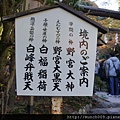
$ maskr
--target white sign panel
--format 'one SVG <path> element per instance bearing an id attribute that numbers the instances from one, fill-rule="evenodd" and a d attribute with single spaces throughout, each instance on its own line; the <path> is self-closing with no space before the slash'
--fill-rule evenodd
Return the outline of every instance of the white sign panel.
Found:
<path id="1" fill-rule="evenodd" d="M 16 17 L 15 23 L 16 29 L 15 27 L 16 37 L 16 61 L 17 91 L 17 95 L 38 96 L 92 96 L 93 92 L 94 75 L 95 65 L 96 52 L 97 38 L 97 28 L 68 12 L 60 8 L 53 8 L 55 9 L 48 10 L 17 18 Z"/>

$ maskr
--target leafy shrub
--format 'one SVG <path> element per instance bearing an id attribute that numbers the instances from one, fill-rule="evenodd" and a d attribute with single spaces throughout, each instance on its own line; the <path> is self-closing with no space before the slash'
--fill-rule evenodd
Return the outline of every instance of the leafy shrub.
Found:
<path id="1" fill-rule="evenodd" d="M 107 88 L 106 82 L 102 81 L 100 77 L 96 76 L 95 77 L 94 81 L 95 89 L 96 89 L 102 90 L 103 88 L 106 92 Z"/>

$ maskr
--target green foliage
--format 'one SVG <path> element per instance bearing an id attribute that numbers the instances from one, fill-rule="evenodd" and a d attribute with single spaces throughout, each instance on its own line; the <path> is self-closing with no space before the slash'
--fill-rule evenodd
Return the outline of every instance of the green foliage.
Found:
<path id="1" fill-rule="evenodd" d="M 104 17 L 98 16 L 97 15 L 96 20 L 104 20 L 108 18 L 106 17 Z"/>
<path id="2" fill-rule="evenodd" d="M 48 5 L 49 3 L 51 5 L 55 3 L 56 2 L 58 2 L 58 0 L 47 0 L 46 4 Z M 43 0 L 43 2 L 44 2 L 44 1 Z"/>
<path id="3" fill-rule="evenodd" d="M 76 5 L 80 5 L 89 6 L 93 6 L 93 5 L 97 6 L 95 3 L 87 0 L 83 0 L 79 1 L 77 0 L 76 3 Z"/>
<path id="4" fill-rule="evenodd" d="M 92 6 L 90 3 L 83 0 L 79 3 L 82 5 L 88 6 Z"/>
<path id="5" fill-rule="evenodd" d="M 120 60 L 120 44 L 116 44 L 118 45 L 113 45 L 113 47 L 106 48 L 106 52 L 104 52 L 104 53 L 100 55 L 100 59 L 104 58 L 105 55 L 110 53 L 113 52 L 115 53 L 115 57 L 116 55 Z"/>
<path id="6" fill-rule="evenodd" d="M 36 1 L 40 1 L 40 2 L 43 6 L 43 3 L 46 7 L 46 5 L 50 6 L 55 4 L 56 3 L 60 1 L 58 0 L 45 0 L 47 1 L 43 0 L 38 0 Z"/>
<path id="7" fill-rule="evenodd" d="M 83 11 L 84 10 L 84 6 L 93 6 L 96 7 L 94 6 L 98 7 L 97 6 L 95 3 L 88 0 L 78 0 L 80 1 L 77 0 L 75 4 L 74 5 L 75 9 L 79 11 Z M 90 11 L 89 9 L 88 14 Z M 81 5 L 83 6 L 80 6 Z"/>
<path id="8" fill-rule="evenodd" d="M 118 9 L 120 12 L 120 7 Z"/>
<path id="9" fill-rule="evenodd" d="M 27 106 L 23 105 L 25 106 L 20 106 L 11 110 L 10 112 L 9 110 L 9 114 L 26 114 L 27 108 Z"/>
<path id="10" fill-rule="evenodd" d="M 9 80 L 10 77 L 7 73 L 6 75 L 5 67 L 6 69 L 6 65 L 10 60 L 11 56 L 14 52 L 14 26 L 12 22 L 6 22 L 5 24 L 3 21 L 0 27 L 0 83 L 4 84 L 6 85 Z M 5 1 L 1 1 L 0 4 L 0 13 L 1 17 L 6 16 L 4 15 L 9 15 L 14 14 L 12 13 L 16 11 L 14 11 L 15 9 L 17 3 L 18 5 L 18 1 L 19 2 L 22 0 L 16 1 L 18 0 L 3 0 Z M 17 2 L 16 4 L 14 3 Z M 0 20 L 1 22 L 1 18 Z"/>
<path id="11" fill-rule="evenodd" d="M 78 0 L 69 0 L 66 2 L 69 6 L 74 7 L 74 6 Z"/>
<path id="12" fill-rule="evenodd" d="M 98 88 L 106 90 L 107 88 L 106 82 L 102 81 L 100 77 L 96 76 L 95 75 L 94 83 L 96 88 Z"/>
<path id="13" fill-rule="evenodd" d="M 7 47 L 2 53 L 0 57 L 1 58 L 0 61 L 1 62 L 0 67 L 0 83 L 5 84 L 9 81 L 9 77 L 11 76 L 7 75 L 6 77 L 5 73 L 5 69 L 6 65 L 10 59 L 10 57 L 12 53 L 10 52 L 12 52 L 11 49 L 12 49 L 11 46 L 9 47 Z"/>
<path id="14" fill-rule="evenodd" d="M 120 44 L 116 44 L 118 45 L 115 45 L 115 54 L 120 60 Z"/>

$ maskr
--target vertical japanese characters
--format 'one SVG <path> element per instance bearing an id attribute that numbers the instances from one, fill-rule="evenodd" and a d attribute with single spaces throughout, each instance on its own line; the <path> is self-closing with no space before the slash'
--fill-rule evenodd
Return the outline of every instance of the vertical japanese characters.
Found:
<path id="1" fill-rule="evenodd" d="M 40 66 L 37 74 L 39 79 L 37 89 L 40 91 L 46 91 L 48 82 L 46 81 L 48 77 L 48 74 L 47 67 L 49 63 L 47 56 L 48 56 L 49 47 L 46 44 L 48 40 L 47 31 L 48 33 L 48 19 L 46 18 L 43 19 L 42 37 L 41 42 L 42 40 L 42 44 L 39 50 L 40 55 L 38 61 L 38 65 Z M 61 52 L 62 54 L 62 46 L 60 46 L 61 38 L 61 24 L 60 20 L 57 20 L 56 23 L 56 27 L 55 38 L 54 42 L 56 46 L 53 46 L 53 55 L 52 60 L 54 61 L 53 72 L 52 70 L 53 75 L 52 82 L 53 82 L 53 86 L 52 91 L 58 90 L 56 91 L 61 91 L 60 84 L 62 80 L 61 75 L 62 73 L 60 64 L 62 59 Z M 28 38 L 29 44 L 27 48 L 26 46 L 26 51 L 27 53 L 25 59 L 25 60 L 27 63 L 25 67 L 25 72 L 24 76 L 25 86 L 23 89 L 23 90 L 30 89 L 28 90 L 33 90 L 33 88 L 31 86 L 32 82 L 34 82 L 33 75 L 34 77 L 32 70 L 35 69 L 33 62 L 35 59 L 34 55 L 35 51 L 35 47 L 32 43 L 34 40 L 34 34 L 35 18 L 33 17 L 31 17 L 30 21 L 29 40 Z M 73 69 L 75 62 L 74 58 L 73 57 L 75 53 L 74 40 L 73 35 L 74 37 L 74 26 L 73 22 L 69 22 L 68 35 L 68 45 L 66 48 L 66 56 L 70 57 L 66 61 L 66 66 L 68 69 L 66 76 L 66 81 L 63 81 L 66 83 L 64 87 L 65 87 L 68 92 L 70 91 L 72 92 L 75 87 L 74 80 L 75 82 L 75 78 Z M 80 53 L 81 58 L 79 67 L 80 65 L 79 72 L 80 70 L 79 77 L 80 77 L 79 82 L 79 86 L 81 87 L 85 82 L 87 88 L 88 86 L 88 80 L 87 76 L 89 75 L 88 62 L 89 57 L 87 53 L 88 53 L 88 42 L 89 38 L 88 36 L 89 34 L 86 29 L 80 29 L 80 30 L 79 34 L 80 38 L 77 42 L 79 43 Z"/>
<path id="2" fill-rule="evenodd" d="M 40 68 L 43 68 L 39 70 L 38 75 L 38 76 L 40 80 L 38 83 L 38 86 L 37 87 L 39 91 L 44 90 L 42 91 L 46 91 L 47 87 L 46 89 L 47 85 L 47 81 L 46 83 L 47 75 L 48 73 L 46 72 L 48 72 L 46 68 L 46 66 L 48 66 L 47 56 L 48 52 L 48 47 L 46 46 L 47 40 L 47 36 L 48 24 L 48 20 L 46 17 L 43 21 L 43 27 L 42 31 L 43 29 L 42 37 L 42 41 L 43 45 L 42 45 L 39 50 L 40 52 L 40 56 L 41 54 L 39 61 L 38 59 L 39 63 L 38 61 Z"/>
<path id="3" fill-rule="evenodd" d="M 81 80 L 80 78 L 79 80 L 79 84 L 81 87 L 83 83 L 84 84 L 85 82 L 87 88 L 88 86 L 88 77 L 87 76 L 89 75 L 88 62 L 89 57 L 88 54 L 88 46 L 89 48 L 88 43 L 89 37 L 88 36 L 89 34 L 87 30 L 85 29 L 80 29 L 79 35 L 80 37 L 79 46 L 80 50 L 80 54 L 82 57 L 82 59 L 80 61 L 80 70 L 79 68 L 80 72 L 80 76 L 82 76 Z"/>
<path id="4" fill-rule="evenodd" d="M 56 91 L 61 91 L 60 85 L 61 81 L 62 80 L 60 76 L 62 72 L 60 69 L 60 62 L 62 58 L 61 56 L 62 48 L 63 47 L 59 46 L 60 40 L 61 24 L 59 20 L 57 20 L 56 25 L 56 37 L 55 42 L 56 46 L 53 46 L 53 56 L 54 66 L 55 64 L 54 69 L 52 73 L 53 73 L 53 79 L 52 80 L 54 85 L 52 91 L 58 90 Z"/>
<path id="5" fill-rule="evenodd" d="M 71 91 L 75 88 L 74 81 L 75 77 L 74 76 L 74 71 L 73 73 L 72 69 L 74 66 L 75 61 L 74 61 L 73 57 L 75 52 L 75 48 L 72 46 L 74 43 L 73 37 L 74 33 L 73 35 L 74 30 L 73 27 L 73 22 L 69 22 L 69 31 L 68 29 L 69 33 L 68 31 L 69 36 L 68 34 L 69 38 L 68 43 L 69 43 L 69 47 L 67 49 L 66 47 L 67 54 L 65 54 L 69 56 L 69 58 L 66 62 L 67 66 L 69 69 L 69 71 L 68 71 L 66 79 L 67 81 L 66 87 L 67 91 Z"/>
<path id="6" fill-rule="evenodd" d="M 24 79 L 25 83 L 25 87 L 22 89 L 25 90 L 27 89 L 32 91 L 33 89 L 31 86 L 32 82 L 34 82 L 33 75 L 33 74 L 32 70 L 36 68 L 35 67 L 33 63 L 34 59 L 35 59 L 34 55 L 35 51 L 35 47 L 36 46 L 32 45 L 32 41 L 34 41 L 34 33 L 35 19 L 36 18 L 32 17 L 30 19 L 30 25 L 29 36 L 29 40 L 27 41 L 31 42 L 29 44 L 27 48 L 26 46 L 26 51 L 27 53 L 25 59 L 26 63 L 27 61 L 25 68 L 24 66 L 25 70 Z"/>

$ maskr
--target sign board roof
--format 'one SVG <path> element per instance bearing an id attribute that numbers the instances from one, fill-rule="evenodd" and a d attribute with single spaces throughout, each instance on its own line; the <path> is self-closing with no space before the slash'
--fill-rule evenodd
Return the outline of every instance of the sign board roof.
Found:
<path id="1" fill-rule="evenodd" d="M 103 34 L 107 33 L 107 29 L 98 23 L 92 20 L 86 16 L 80 11 L 77 11 L 73 9 L 68 6 L 67 6 L 62 3 L 58 3 L 57 5 L 51 7 L 43 8 L 38 8 L 30 10 L 29 10 L 19 13 L 13 15 L 5 16 L 1 19 L 4 21 L 11 21 L 15 20 L 15 18 L 21 17 L 27 15 L 39 12 L 48 10 L 53 9 L 59 7 L 71 13 L 87 22 L 98 28 L 98 31 L 103 33 Z"/>

